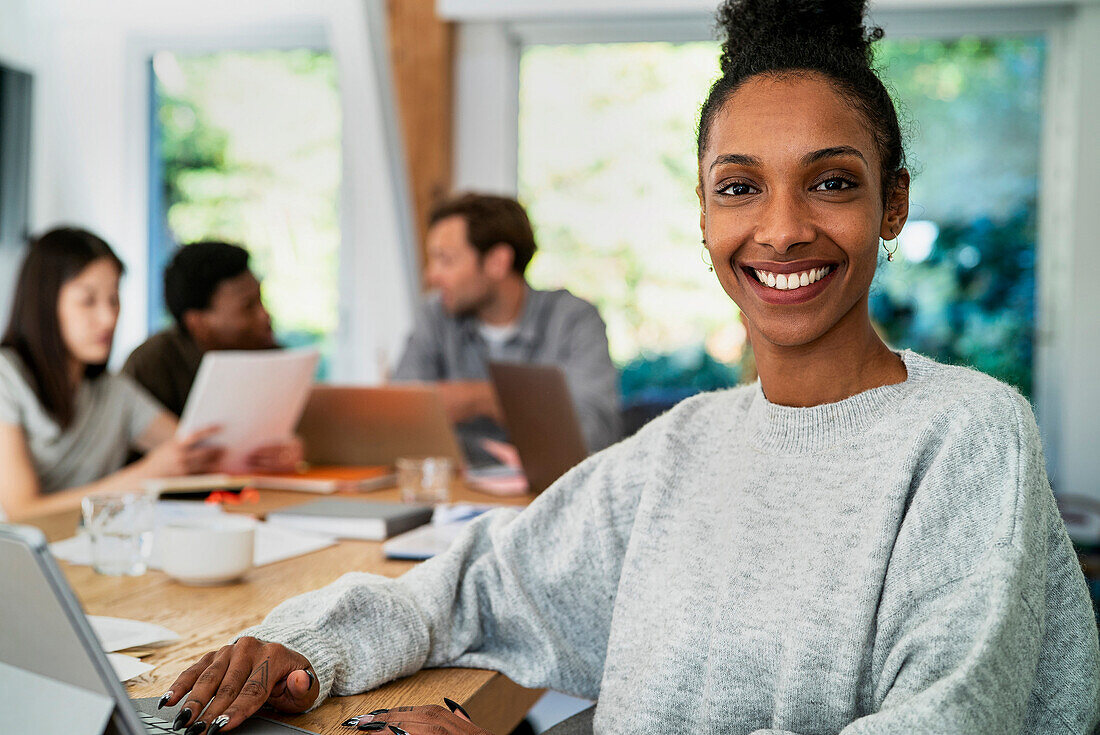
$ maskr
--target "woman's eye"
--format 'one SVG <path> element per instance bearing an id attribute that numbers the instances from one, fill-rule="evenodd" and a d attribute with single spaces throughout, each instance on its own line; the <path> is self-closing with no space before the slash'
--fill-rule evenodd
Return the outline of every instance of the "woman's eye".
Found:
<path id="1" fill-rule="evenodd" d="M 744 196 L 755 192 L 757 190 L 752 185 L 742 182 L 735 182 L 722 187 L 719 191 L 719 193 L 735 196 Z"/>
<path id="2" fill-rule="evenodd" d="M 841 177 L 832 177 L 817 184 L 814 188 L 818 191 L 838 191 L 856 187 L 855 181 Z"/>

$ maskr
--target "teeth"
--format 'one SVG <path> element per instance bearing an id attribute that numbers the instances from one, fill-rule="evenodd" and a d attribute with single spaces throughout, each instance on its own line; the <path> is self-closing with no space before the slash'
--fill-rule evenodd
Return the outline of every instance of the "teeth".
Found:
<path id="1" fill-rule="evenodd" d="M 779 274 L 758 270 L 753 270 L 757 279 L 763 284 L 778 290 L 792 290 L 809 285 L 825 277 L 832 269 L 831 265 L 798 273 L 786 274 Z"/>

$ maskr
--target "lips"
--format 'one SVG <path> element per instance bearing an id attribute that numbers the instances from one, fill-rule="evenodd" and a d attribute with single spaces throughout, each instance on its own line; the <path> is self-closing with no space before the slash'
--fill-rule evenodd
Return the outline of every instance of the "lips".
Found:
<path id="1" fill-rule="evenodd" d="M 809 301 L 825 290 L 832 281 L 840 267 L 838 264 L 822 261 L 801 261 L 790 263 L 747 263 L 741 265 L 741 270 L 745 274 L 751 290 L 762 300 L 768 303 L 784 305 L 800 304 Z"/>

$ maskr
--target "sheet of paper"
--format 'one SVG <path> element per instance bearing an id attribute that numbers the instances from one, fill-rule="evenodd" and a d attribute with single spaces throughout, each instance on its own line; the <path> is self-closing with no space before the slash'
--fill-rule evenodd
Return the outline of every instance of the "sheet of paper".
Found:
<path id="1" fill-rule="evenodd" d="M 330 537 L 302 532 L 266 523 L 259 523 L 256 528 L 254 554 L 254 566 L 260 566 L 295 557 L 335 545 L 336 541 Z"/>
<path id="2" fill-rule="evenodd" d="M 286 440 L 291 437 L 306 402 L 318 360 L 317 350 L 263 350 L 259 351 L 210 351 L 205 354 L 179 423 L 178 435 L 183 436 L 210 426 L 220 426 L 219 434 L 209 441 L 227 448 L 220 469 L 224 472 L 241 472 L 247 469 L 245 460 L 249 452 L 263 445 Z"/>
<path id="3" fill-rule="evenodd" d="M 107 657 L 120 681 L 125 682 L 139 677 L 154 669 L 154 666 L 143 662 L 137 658 L 118 653 L 107 653 Z"/>
<path id="4" fill-rule="evenodd" d="M 88 616 L 91 625 L 100 641 L 105 652 L 115 652 L 130 648 L 154 646 L 175 641 L 180 638 L 179 634 L 162 626 L 142 621 L 102 616 Z"/>

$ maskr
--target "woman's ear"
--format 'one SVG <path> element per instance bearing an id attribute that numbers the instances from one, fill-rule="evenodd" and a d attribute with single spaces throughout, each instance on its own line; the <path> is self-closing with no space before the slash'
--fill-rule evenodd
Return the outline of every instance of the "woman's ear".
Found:
<path id="1" fill-rule="evenodd" d="M 706 219 L 705 200 L 701 181 L 696 188 L 696 193 L 699 200 L 700 212 L 700 219 L 699 221 L 701 236 L 705 242 L 706 236 Z"/>
<path id="2" fill-rule="evenodd" d="M 902 169 L 898 174 L 895 184 L 886 201 L 879 235 L 885 240 L 892 240 L 899 235 L 907 220 L 909 209 L 909 197 L 910 175 L 907 169 Z"/>

